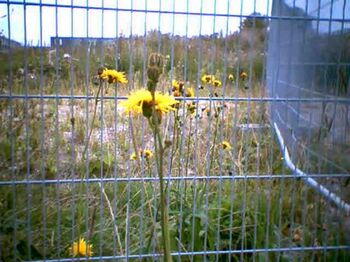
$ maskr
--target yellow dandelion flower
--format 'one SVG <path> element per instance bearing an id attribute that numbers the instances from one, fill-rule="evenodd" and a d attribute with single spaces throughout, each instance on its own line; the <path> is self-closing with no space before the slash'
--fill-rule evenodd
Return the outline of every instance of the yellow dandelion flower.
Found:
<path id="1" fill-rule="evenodd" d="M 153 158 L 153 152 L 151 150 L 147 149 L 143 150 L 144 151 L 140 150 L 139 153 L 140 157 L 147 159 L 151 158 L 152 156 Z M 132 153 L 130 157 L 130 160 L 136 160 L 137 158 L 137 157 L 136 153 Z"/>
<path id="2" fill-rule="evenodd" d="M 99 69 L 98 67 L 98 74 L 100 77 L 102 73 L 106 70 L 108 69 L 104 67 L 100 67 Z"/>
<path id="3" fill-rule="evenodd" d="M 172 83 L 173 90 L 179 90 L 180 86 L 178 81 L 177 80 L 173 80 Z"/>
<path id="4" fill-rule="evenodd" d="M 172 80 L 172 84 L 173 90 L 178 90 L 179 88 L 179 84 L 177 80 Z"/>
<path id="5" fill-rule="evenodd" d="M 124 72 L 120 72 L 116 70 L 105 69 L 100 75 L 100 78 L 104 80 L 106 80 L 110 83 L 118 83 L 127 84 L 128 82 L 128 80 L 127 80 Z"/>
<path id="6" fill-rule="evenodd" d="M 179 81 L 179 91 L 182 92 L 183 90 L 184 84 L 186 84 L 182 81 Z"/>
<path id="7" fill-rule="evenodd" d="M 231 74 L 229 74 L 228 78 L 231 82 L 232 81 L 234 80 L 234 76 Z"/>
<path id="8" fill-rule="evenodd" d="M 223 141 L 221 144 L 223 149 L 225 150 L 229 150 L 233 148 L 232 147 L 228 141 Z"/>
<path id="9" fill-rule="evenodd" d="M 172 83 L 172 91 L 176 92 L 177 90 L 180 94 L 181 93 L 183 92 L 184 82 L 182 81 L 173 80 Z"/>
<path id="10" fill-rule="evenodd" d="M 139 153 L 141 153 L 141 157 L 145 157 L 143 158 L 148 159 L 152 157 L 153 157 L 153 153 L 152 151 L 148 149 L 144 149 L 144 150 Z"/>
<path id="11" fill-rule="evenodd" d="M 215 80 L 215 76 L 213 75 L 204 75 L 203 77 L 202 75 L 201 81 L 206 84 L 213 83 Z"/>
<path id="12" fill-rule="evenodd" d="M 186 88 L 185 95 L 187 97 L 194 97 L 195 95 L 194 89 L 192 88 Z"/>
<path id="13" fill-rule="evenodd" d="M 210 108 L 208 107 L 206 107 L 204 111 L 208 117 L 210 116 L 211 112 Z"/>
<path id="14" fill-rule="evenodd" d="M 248 76 L 248 74 L 246 72 L 242 71 L 240 75 L 240 79 L 244 81 Z"/>
<path id="15" fill-rule="evenodd" d="M 92 244 L 87 244 L 84 238 L 80 238 L 79 241 L 74 242 L 70 248 L 69 247 L 70 253 L 74 256 L 72 257 L 83 256 L 89 256 L 89 257 L 93 255 L 92 248 L 93 248 Z"/>
<path id="16" fill-rule="evenodd" d="M 173 95 L 174 97 L 178 97 L 182 96 L 181 92 L 177 90 L 175 90 L 174 92 L 173 90 Z"/>
<path id="17" fill-rule="evenodd" d="M 220 87 L 222 84 L 220 80 L 215 80 L 214 79 L 213 84 L 215 87 Z"/>
<path id="18" fill-rule="evenodd" d="M 135 91 L 129 95 L 127 100 L 122 102 L 121 106 L 125 108 L 126 113 L 131 111 L 137 113 L 142 113 L 146 117 L 150 117 L 152 114 L 152 109 L 153 101 L 151 92 L 145 89 L 142 89 Z M 174 106 L 178 103 L 174 98 L 174 97 L 166 94 L 164 95 L 158 92 L 155 92 L 155 110 L 161 114 L 169 112 L 171 110 L 175 110 Z"/>
<path id="19" fill-rule="evenodd" d="M 192 102 L 193 103 L 188 103 L 187 106 L 188 113 L 191 115 L 195 113 L 196 111 L 196 103 Z"/>
<path id="20" fill-rule="evenodd" d="M 136 153 L 132 153 L 130 157 L 130 160 L 136 160 L 137 158 L 137 157 Z"/>

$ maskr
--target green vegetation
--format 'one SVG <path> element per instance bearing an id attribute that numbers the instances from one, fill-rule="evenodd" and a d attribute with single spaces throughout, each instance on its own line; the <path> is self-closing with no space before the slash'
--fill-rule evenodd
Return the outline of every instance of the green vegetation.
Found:
<path id="1" fill-rule="evenodd" d="M 72 97 L 67 99 L 3 99 L 0 104 L 0 181 L 18 181 L 23 183 L 1 186 L 0 203 L 0 260 L 5 261 L 70 258 L 69 247 L 82 236 L 91 245 L 94 256 L 120 256 L 162 253 L 159 192 L 156 168 L 156 156 L 134 160 L 130 159 L 136 148 L 154 150 L 153 137 L 143 116 L 128 117 L 120 107 L 120 100 L 112 99 L 83 100 Z M 181 101 L 179 109 L 162 117 L 160 127 L 164 140 L 164 179 L 169 175 L 175 178 L 166 187 L 169 210 L 169 225 L 172 252 L 188 252 L 315 247 L 347 245 L 349 236 L 343 216 L 328 203 L 300 180 L 280 176 L 292 174 L 284 165 L 273 131 L 268 126 L 268 104 L 261 102 L 200 101 L 194 103 Z M 166 60 L 156 90 L 172 90 L 171 80 L 188 81 L 186 87 L 195 87 L 197 97 L 207 97 L 215 90 L 218 97 L 264 97 L 264 55 L 259 56 L 265 45 L 263 35 L 251 43 L 248 21 L 240 32 L 225 38 L 218 36 L 185 39 L 177 36 L 173 43 L 169 35 L 161 35 L 162 48 L 161 53 Z M 59 49 L 57 57 L 50 60 L 46 49 L 13 50 L 12 62 L 1 63 L 0 74 L 2 78 L 1 92 L 10 93 L 7 78 L 11 66 L 14 73 L 20 68 L 26 68 L 39 76 L 41 70 L 45 79 L 29 80 L 27 75 L 13 75 L 11 90 L 14 94 L 36 94 L 85 95 L 97 95 L 98 86 L 94 85 L 98 69 L 101 65 L 127 72 L 129 82 L 128 86 L 103 83 L 100 96 L 128 95 L 130 89 L 139 89 L 146 85 L 145 73 L 144 38 L 120 38 L 116 49 L 107 46 L 97 46 L 95 51 L 89 53 L 86 45 Z M 202 261 L 205 255 L 208 261 L 251 261 L 268 259 L 272 261 L 308 260 L 347 261 L 349 257 L 348 250 L 320 250 L 311 251 L 282 251 L 195 255 L 193 260 Z M 204 74 L 211 74 L 224 83 L 219 89 L 208 85 L 199 90 L 196 80 Z M 156 51 L 158 33 L 151 31 L 146 40 L 148 53 Z M 247 80 L 240 79 L 241 71 L 251 72 L 249 89 L 245 89 Z M 225 41 L 231 51 L 227 51 L 227 69 L 223 63 Z M 191 255 L 182 255 L 180 261 L 191 261 Z M 222 141 L 228 141 L 232 149 L 222 148 Z M 259 128 L 246 128 L 251 123 L 261 124 Z M 202 60 L 197 62 L 199 46 L 202 51 Z M 33 184 L 25 183 L 27 180 L 48 182 Z M 252 49 L 255 54 L 251 60 L 246 56 Z M 8 61 L 6 54 L 0 53 L 2 61 Z M 104 181 L 97 178 L 118 179 L 120 181 Z M 91 121 L 96 104 L 96 121 Z M 70 58 L 62 59 L 65 52 L 71 53 Z M 171 51 L 174 42 L 174 56 L 167 58 Z M 120 53 L 120 61 L 110 54 Z M 87 141 L 89 142 L 85 157 L 83 153 Z M 227 78 L 230 73 L 235 77 L 231 82 Z M 239 41 L 242 50 L 235 52 Z M 23 57 L 24 52 L 28 55 L 26 62 Z M 105 54 L 102 59 L 97 51 Z M 92 127 L 91 138 L 87 137 Z M 96 180 L 89 183 L 87 178 Z"/>

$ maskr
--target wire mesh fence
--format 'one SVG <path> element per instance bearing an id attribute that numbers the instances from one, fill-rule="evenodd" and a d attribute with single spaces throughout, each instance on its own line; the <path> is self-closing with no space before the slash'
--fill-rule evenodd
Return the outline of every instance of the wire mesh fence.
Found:
<path id="1" fill-rule="evenodd" d="M 181 261 L 320 261 L 348 261 L 350 254 L 349 185 L 350 129 L 349 96 L 350 74 L 349 53 L 350 5 L 349 1 L 191 1 L 0 1 L 0 149 L 0 168 L 0 260 L 5 261 L 136 260 L 149 261 L 170 260 L 165 253 L 169 249 L 172 260 Z"/>

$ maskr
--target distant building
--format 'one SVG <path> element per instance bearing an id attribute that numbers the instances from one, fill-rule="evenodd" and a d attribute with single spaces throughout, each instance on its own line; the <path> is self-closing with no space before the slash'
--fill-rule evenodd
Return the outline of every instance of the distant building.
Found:
<path id="1" fill-rule="evenodd" d="M 88 43 L 91 45 L 96 45 L 100 44 L 100 43 L 105 45 L 112 44 L 116 42 L 116 38 L 108 38 L 88 37 L 51 37 L 50 42 L 50 44 L 51 48 L 55 48 L 56 46 L 64 48 L 68 48 L 83 45 Z"/>
<path id="2" fill-rule="evenodd" d="M 22 46 L 21 43 L 18 42 L 11 39 L 9 39 L 4 36 L 0 36 L 0 48 L 1 52 L 2 50 L 6 50 L 10 47 L 13 48 L 17 48 Z"/>

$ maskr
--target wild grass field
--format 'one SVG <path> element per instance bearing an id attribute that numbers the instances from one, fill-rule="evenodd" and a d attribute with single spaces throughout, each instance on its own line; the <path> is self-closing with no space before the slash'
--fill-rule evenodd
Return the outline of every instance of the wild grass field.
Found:
<path id="1" fill-rule="evenodd" d="M 93 256 L 119 256 L 162 253 L 159 216 L 159 186 L 157 181 L 154 157 L 142 158 L 138 161 L 130 159 L 136 143 L 138 149 L 148 149 L 154 151 L 152 134 L 144 117 L 140 116 L 130 118 L 119 105 L 121 100 L 101 98 L 97 104 L 96 122 L 91 126 L 95 103 L 95 99 L 45 99 L 9 100 L 1 102 L 1 144 L 2 150 L 1 181 L 37 181 L 37 184 L 21 183 L 2 186 L 1 201 L 1 255 L 3 261 L 68 258 L 73 256 L 69 249 L 79 237 L 84 237 L 92 246 Z M 301 180 L 282 177 L 291 173 L 285 166 L 273 132 L 269 125 L 266 102 L 204 102 L 195 102 L 194 115 L 188 106 L 189 102 L 181 102 L 177 111 L 171 112 L 162 119 L 161 131 L 168 146 L 164 153 L 165 177 L 176 178 L 167 184 L 167 193 L 171 239 L 171 249 L 175 252 L 244 250 L 270 248 L 295 248 L 309 246 L 341 245 L 345 243 L 346 231 L 341 231 L 342 225 L 336 217 L 341 215 Z M 347 251 L 320 251 L 254 253 L 205 255 L 210 262 L 217 257 L 220 261 L 253 260 L 262 260 L 266 257 L 272 260 L 287 260 L 304 259 L 344 261 L 349 257 Z M 109 87 L 105 94 L 114 97 L 117 89 L 114 85 Z M 91 127 L 92 131 L 86 156 L 82 156 Z M 263 87 L 257 83 L 252 91 L 252 95 L 257 96 Z M 118 87 L 118 96 L 128 95 L 126 87 Z M 225 139 L 233 147 L 228 151 L 221 146 Z M 190 254 L 179 257 L 180 261 L 191 261 Z M 239 97 L 247 96 L 246 90 L 239 89 Z M 204 256 L 198 255 L 194 259 L 202 262 Z M 258 128 L 249 128 L 249 124 L 259 124 Z M 200 90 L 201 97 L 209 90 Z M 90 184 L 84 179 L 96 179 Z M 226 87 L 234 89 L 233 84 Z"/>
<path id="2" fill-rule="evenodd" d="M 119 64 L 107 51 L 103 61 L 94 56 L 83 59 L 86 49 L 77 47 L 68 60 L 61 59 L 64 53 L 61 49 L 50 65 L 45 49 L 28 48 L 12 54 L 14 58 L 2 67 L 1 93 L 10 97 L 1 99 L 0 108 L 1 188 L 0 199 L 0 257 L 2 261 L 22 261 L 46 259 L 68 259 L 73 258 L 72 245 L 82 238 L 86 239 L 88 250 L 85 258 L 106 260 L 125 259 L 130 256 L 132 260 L 153 261 L 163 252 L 160 207 L 160 190 L 157 166 L 159 160 L 150 124 L 144 116 L 126 112 L 122 104 L 131 91 L 145 88 L 149 72 L 145 70 L 147 59 L 137 57 L 137 47 L 131 61 L 124 62 L 127 52 L 122 50 L 121 63 L 129 82 L 125 84 L 108 83 L 96 77 L 98 66 L 110 58 L 113 65 Z M 266 92 L 263 79 L 264 69 L 264 58 L 249 60 L 247 52 L 240 68 L 228 68 L 220 63 L 210 63 L 210 56 L 203 58 L 203 67 L 198 71 L 198 65 L 188 65 L 194 61 L 188 57 L 195 54 L 189 51 L 189 56 L 165 61 L 155 89 L 165 93 L 174 89 L 172 80 L 184 81 L 184 88 L 193 88 L 194 95 L 179 95 L 176 109 L 162 115 L 159 127 L 164 147 L 162 153 L 171 247 L 175 261 L 296 261 L 349 261 L 349 249 L 327 248 L 349 244 L 348 226 L 343 214 L 293 174 L 286 166 L 269 119 L 270 104 L 265 101 L 248 101 L 248 97 L 263 98 Z M 205 74 L 213 74 L 221 83 L 221 87 L 201 83 L 200 78 Z M 204 47 L 216 46 L 216 55 L 224 50 L 223 42 L 208 40 Z M 24 61 L 26 73 L 16 76 L 18 64 Z M 134 60 L 139 62 L 139 70 L 130 66 Z M 244 79 L 240 76 L 245 70 L 249 75 Z M 35 75 L 41 78 L 31 79 L 30 71 Z M 181 44 L 175 48 L 182 55 Z M 302 167 L 309 167 L 304 163 L 297 163 Z M 73 57 L 80 57 L 75 63 Z"/>

